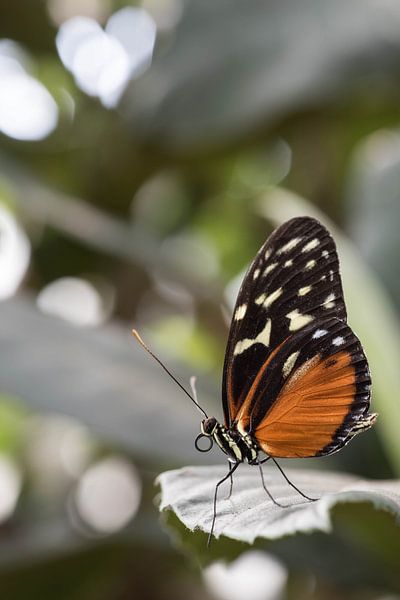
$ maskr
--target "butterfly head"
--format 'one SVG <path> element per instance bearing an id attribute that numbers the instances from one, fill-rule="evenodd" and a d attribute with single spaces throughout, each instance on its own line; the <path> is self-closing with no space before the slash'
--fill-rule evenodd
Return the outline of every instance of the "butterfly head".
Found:
<path id="1" fill-rule="evenodd" d="M 213 445 L 213 438 L 218 426 L 218 422 L 215 417 L 208 417 L 202 420 L 201 425 L 201 430 L 200 434 L 196 437 L 195 444 L 196 449 L 201 452 L 206 452 L 210 451 Z M 202 447 L 199 442 L 205 437 L 208 441 L 208 446 Z"/>
<path id="2" fill-rule="evenodd" d="M 215 431 L 218 424 L 218 423 L 215 417 L 208 417 L 201 422 L 201 434 L 208 437 L 212 437 Z"/>

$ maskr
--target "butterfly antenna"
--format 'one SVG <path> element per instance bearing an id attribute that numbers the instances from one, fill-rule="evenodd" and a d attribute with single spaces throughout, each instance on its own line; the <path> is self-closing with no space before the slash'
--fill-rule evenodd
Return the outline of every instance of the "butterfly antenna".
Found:
<path id="1" fill-rule="evenodd" d="M 197 394 L 194 386 L 195 382 L 195 378 L 193 376 L 190 381 L 191 385 L 191 388 L 193 392 L 193 397 L 185 388 L 171 372 L 163 363 L 149 348 L 145 343 L 141 337 L 136 329 L 132 329 L 132 333 L 136 339 L 143 348 L 163 369 L 170 377 L 182 390 L 190 399 L 196 406 L 201 413 L 207 418 L 209 417 L 204 410 L 199 404 L 197 400 Z"/>

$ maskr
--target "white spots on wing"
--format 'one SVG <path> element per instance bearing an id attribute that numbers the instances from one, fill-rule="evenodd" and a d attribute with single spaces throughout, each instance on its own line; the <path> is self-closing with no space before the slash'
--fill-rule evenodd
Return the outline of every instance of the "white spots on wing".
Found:
<path id="1" fill-rule="evenodd" d="M 303 296 L 307 294 L 312 290 L 312 286 L 310 284 L 309 286 L 305 286 L 299 289 L 298 294 L 298 296 Z"/>
<path id="2" fill-rule="evenodd" d="M 283 254 L 288 252 L 294 248 L 299 244 L 302 239 L 301 237 L 297 238 L 293 238 L 283 246 L 277 251 L 277 254 Z"/>
<path id="3" fill-rule="evenodd" d="M 246 338 L 242 340 L 237 342 L 234 350 L 234 354 L 235 356 L 240 354 L 246 350 L 250 347 L 255 343 L 255 339 Z"/>
<path id="4" fill-rule="evenodd" d="M 276 262 L 268 265 L 265 269 L 263 273 L 263 276 L 265 276 L 267 275 L 275 269 L 278 265 L 278 263 Z"/>
<path id="5" fill-rule="evenodd" d="M 337 336 L 332 340 L 332 344 L 335 346 L 339 346 L 343 344 L 345 341 L 343 337 L 341 336 Z"/>
<path id="6" fill-rule="evenodd" d="M 326 275 L 322 275 L 324 276 L 321 276 L 320 280 L 323 281 L 327 280 L 326 279 Z"/>
<path id="7" fill-rule="evenodd" d="M 306 271 L 310 270 L 315 267 L 317 263 L 316 260 L 312 259 L 306 263 L 305 268 Z"/>
<path id="8" fill-rule="evenodd" d="M 272 253 L 272 251 L 269 247 L 266 251 L 264 257 L 265 255 L 265 260 L 268 260 L 270 257 Z"/>
<path id="9" fill-rule="evenodd" d="M 327 309 L 333 308 L 335 305 L 335 304 L 334 300 L 336 299 L 335 294 L 331 293 L 332 294 L 329 294 L 323 303 L 324 308 Z"/>
<path id="10" fill-rule="evenodd" d="M 323 250 L 322 253 L 322 257 L 325 257 L 323 258 L 328 259 L 329 255 L 329 252 L 327 250 Z"/>
<path id="11" fill-rule="evenodd" d="M 272 320 L 268 319 L 266 325 L 262 331 L 260 332 L 256 338 L 256 341 L 266 346 L 269 346 L 270 341 L 271 329 L 271 321 Z"/>
<path id="12" fill-rule="evenodd" d="M 284 363 L 284 364 L 282 369 L 283 375 L 286 379 L 288 375 L 289 375 L 293 368 L 298 356 L 299 356 L 300 352 L 301 351 L 297 351 L 293 353 L 289 355 L 289 356 Z"/>
<path id="13" fill-rule="evenodd" d="M 281 287 L 276 290 L 268 296 L 266 298 L 264 302 L 263 303 L 264 308 L 268 308 L 275 300 L 281 296 L 283 292 L 283 288 Z"/>
<path id="14" fill-rule="evenodd" d="M 288 260 L 284 263 L 284 267 L 286 267 L 287 268 L 292 266 L 293 264 L 293 260 L 290 259 Z"/>
<path id="15" fill-rule="evenodd" d="M 268 319 L 265 326 L 259 334 L 254 338 L 246 338 L 242 340 L 237 342 L 234 351 L 235 356 L 240 354 L 255 344 L 258 343 L 262 344 L 268 347 L 270 342 L 271 328 L 271 321 L 272 320 Z"/>
<path id="16" fill-rule="evenodd" d="M 259 268 L 255 269 L 255 270 L 253 274 L 253 280 L 256 280 L 258 277 L 260 273 L 260 269 Z"/>
<path id="17" fill-rule="evenodd" d="M 317 247 L 320 243 L 320 242 L 318 238 L 315 238 L 310 241 L 302 248 L 302 252 L 305 253 L 310 251 Z"/>
<path id="18" fill-rule="evenodd" d="M 289 329 L 291 331 L 296 331 L 302 328 L 306 325 L 314 320 L 313 315 L 301 314 L 297 308 L 286 315 L 286 317 L 290 320 Z"/>
<path id="19" fill-rule="evenodd" d="M 324 336 L 328 333 L 328 331 L 323 329 L 317 329 L 314 334 L 313 333 L 312 339 L 318 339 Z"/>
<path id="20" fill-rule="evenodd" d="M 329 272 L 329 278 L 332 283 L 334 279 L 334 272 L 335 271 L 331 270 Z"/>
<path id="21" fill-rule="evenodd" d="M 265 294 L 266 293 L 260 295 L 255 301 L 256 305 L 261 305 L 265 308 L 267 308 L 272 305 L 273 302 L 282 295 L 283 291 L 283 290 L 282 286 L 270 294 L 269 295 Z"/>
<path id="22" fill-rule="evenodd" d="M 242 304 L 237 308 L 235 312 L 234 319 L 236 321 L 238 321 L 244 318 L 245 315 L 247 310 L 247 304 Z"/>

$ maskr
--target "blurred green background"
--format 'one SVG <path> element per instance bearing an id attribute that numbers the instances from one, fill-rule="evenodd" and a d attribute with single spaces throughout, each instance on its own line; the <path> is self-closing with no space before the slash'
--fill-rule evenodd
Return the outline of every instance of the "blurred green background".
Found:
<path id="1" fill-rule="evenodd" d="M 244 269 L 272 229 L 281 221 L 303 213 L 319 217 L 332 231 L 338 243 L 351 324 L 365 345 L 374 381 L 373 409 L 380 413 L 379 426 L 330 459 L 299 462 L 304 467 L 347 471 L 373 478 L 400 477 L 399 329 L 400 285 L 398 265 L 400 246 L 400 4 L 391 0 L 144 0 L 140 5 L 118 0 L 0 0 L 0 598 L 93 600 L 245 598 L 249 600 L 364 598 L 400 599 L 400 530 L 382 513 L 365 512 L 365 528 L 351 528 L 351 518 L 343 514 L 336 533 L 289 538 L 262 548 L 262 555 L 243 554 L 233 573 L 215 564 L 203 570 L 167 536 L 158 519 L 154 478 L 164 469 L 223 459 L 216 453 L 205 457 L 196 453 L 192 442 L 199 429 L 199 415 L 179 390 L 136 345 L 129 331 L 133 325 L 185 382 L 196 373 L 201 403 L 220 418 L 220 378 L 230 314 Z M 254 584 L 262 571 L 268 584 Z"/>

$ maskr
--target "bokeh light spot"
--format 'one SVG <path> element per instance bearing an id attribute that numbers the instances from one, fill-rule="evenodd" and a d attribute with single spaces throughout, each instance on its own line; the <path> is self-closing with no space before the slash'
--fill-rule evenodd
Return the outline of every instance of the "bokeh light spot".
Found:
<path id="1" fill-rule="evenodd" d="M 10 40 L 0 40 L 0 131 L 6 135 L 18 140 L 35 141 L 46 137 L 57 127 L 58 117 L 58 107 L 51 95 L 41 83 L 27 73 L 22 63 L 23 53 L 15 43 Z"/>
<path id="2" fill-rule="evenodd" d="M 136 77 L 150 66 L 156 37 L 156 25 L 151 16 L 144 10 L 140 8 L 127 7 L 118 11 L 111 16 L 104 31 L 95 20 L 87 17 L 73 17 L 62 24 L 57 35 L 56 43 L 60 58 L 64 64 L 74 75 L 77 85 L 89 95 L 99 97 L 103 104 L 108 107 L 112 107 L 116 105 L 130 79 Z"/>
<path id="3" fill-rule="evenodd" d="M 28 268 L 30 260 L 30 244 L 27 237 L 11 213 L 6 209 L 0 205 L 0 271 L 1 275 L 0 280 L 0 300 L 6 299 L 15 294 Z"/>
<path id="4" fill-rule="evenodd" d="M 4 455 L 0 455 L 0 523 L 6 520 L 11 516 L 15 509 L 21 489 L 21 485 L 22 479 L 20 471 L 11 459 Z"/>
<path id="5" fill-rule="evenodd" d="M 114 457 L 102 460 L 86 471 L 79 483 L 75 497 L 76 509 L 83 522 L 98 533 L 106 534 L 115 532 L 126 526 L 136 513 L 140 504 L 141 492 L 141 483 L 137 472 L 129 462 L 121 458 Z"/>
<path id="6" fill-rule="evenodd" d="M 126 7 L 115 13 L 111 16 L 106 26 L 106 32 L 118 40 L 125 50 L 128 56 L 131 70 L 131 76 L 136 76 L 150 65 L 154 46 L 156 38 L 156 24 L 150 15 L 144 10 L 140 8 Z"/>
<path id="7" fill-rule="evenodd" d="M 81 44 L 86 42 L 97 35 L 102 32 L 100 25 L 92 18 L 80 16 L 76 16 L 64 22 L 60 28 L 56 38 L 56 44 L 59 55 L 63 63 L 68 69 L 72 70 L 74 65 L 75 55 Z"/>
<path id="8" fill-rule="evenodd" d="M 38 307 L 45 313 L 59 317 L 76 325 L 81 326 L 95 326 L 102 323 L 107 316 L 101 296 L 95 287 L 89 282 L 82 279 L 71 277 L 65 277 L 57 280 L 46 286 L 38 295 L 37 300 Z"/>
<path id="9" fill-rule="evenodd" d="M 239 558 L 229 565 L 222 562 L 215 562 L 205 569 L 203 575 L 206 586 L 217 600 L 241 600 L 245 598 L 249 600 L 278 600 L 282 597 L 287 581 L 287 570 L 284 565 L 271 555 L 260 551 L 250 551 L 242 554 Z"/>
<path id="10" fill-rule="evenodd" d="M 53 501 L 61 496 L 63 498 L 72 481 L 82 474 L 92 459 L 92 455 L 94 451 L 94 443 L 88 431 L 83 425 L 73 418 L 54 414 L 48 414 L 32 417 L 28 424 L 26 440 L 26 458 L 28 466 L 42 497 L 48 497 Z"/>

